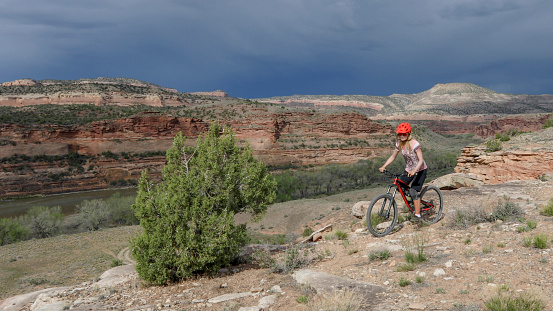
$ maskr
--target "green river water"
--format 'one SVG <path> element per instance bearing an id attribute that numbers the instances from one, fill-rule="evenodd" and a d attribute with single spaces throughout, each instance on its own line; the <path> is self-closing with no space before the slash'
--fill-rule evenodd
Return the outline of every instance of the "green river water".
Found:
<path id="1" fill-rule="evenodd" d="M 31 208 L 35 206 L 61 206 L 62 210 L 65 215 L 74 214 L 76 206 L 85 200 L 102 199 L 108 198 L 118 192 L 123 196 L 135 195 L 137 190 L 136 188 L 126 188 L 124 189 L 114 189 L 90 191 L 78 192 L 43 196 L 8 200 L 0 200 L 0 218 L 16 217 L 24 214 Z"/>

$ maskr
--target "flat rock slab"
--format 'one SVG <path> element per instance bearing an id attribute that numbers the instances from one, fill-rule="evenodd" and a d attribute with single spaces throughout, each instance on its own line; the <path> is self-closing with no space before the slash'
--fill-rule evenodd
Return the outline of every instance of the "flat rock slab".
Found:
<path id="1" fill-rule="evenodd" d="M 105 271 L 100 277 L 100 280 L 92 285 L 102 288 L 108 287 L 112 287 L 125 282 L 138 276 L 135 269 L 135 265 L 130 264 L 126 265 L 118 266 Z"/>
<path id="2" fill-rule="evenodd" d="M 303 269 L 294 272 L 292 276 L 299 284 L 307 284 L 315 290 L 318 294 L 332 292 L 332 291 L 348 289 L 363 295 L 365 304 L 372 305 L 378 305 L 383 299 L 377 294 L 386 292 L 383 287 L 368 283 L 340 277 L 321 272 L 317 272 L 309 269 Z"/>
<path id="3" fill-rule="evenodd" d="M 0 305 L 0 311 L 17 311 L 23 309 L 26 304 L 30 304 L 34 302 L 40 295 L 52 293 L 69 289 L 71 287 L 58 287 L 54 288 L 50 288 L 38 291 L 25 294 L 15 296 L 5 299 Z"/>

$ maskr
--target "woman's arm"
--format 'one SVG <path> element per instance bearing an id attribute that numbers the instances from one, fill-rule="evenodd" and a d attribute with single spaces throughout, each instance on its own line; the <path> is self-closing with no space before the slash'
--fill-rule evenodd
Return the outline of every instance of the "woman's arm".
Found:
<path id="1" fill-rule="evenodd" d="M 387 160 L 383 166 L 379 168 L 379 171 L 382 172 L 386 169 L 385 168 L 395 160 L 399 152 L 400 151 L 395 150 L 394 151 L 390 157 Z"/>

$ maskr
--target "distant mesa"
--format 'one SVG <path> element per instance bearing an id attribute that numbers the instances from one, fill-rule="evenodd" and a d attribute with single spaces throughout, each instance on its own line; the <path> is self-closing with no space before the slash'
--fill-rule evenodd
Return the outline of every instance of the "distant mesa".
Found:
<path id="1" fill-rule="evenodd" d="M 419 94 L 432 95 L 442 95 L 465 94 L 497 94 L 497 92 L 471 83 L 449 83 L 445 84 L 437 84 L 430 89 Z"/>
<path id="2" fill-rule="evenodd" d="M 129 78 L 112 78 L 100 77 L 91 79 L 87 78 L 84 78 L 76 80 L 63 80 L 47 79 L 38 81 L 33 79 L 21 79 L 13 81 L 0 83 L 0 86 L 10 87 L 13 86 L 41 86 L 64 85 L 77 85 L 96 84 L 119 85 L 127 85 L 146 88 L 157 89 L 172 93 L 178 93 L 178 89 L 164 87 L 151 83 Z M 214 91 L 194 92 L 186 92 L 193 95 L 225 98 L 230 96 L 227 93 L 221 90 Z"/>
<path id="3" fill-rule="evenodd" d="M 202 96 L 207 96 L 222 97 L 226 97 L 230 96 L 225 92 L 221 90 L 215 90 L 217 91 L 199 92 L 191 92 L 190 94 Z"/>
<path id="4" fill-rule="evenodd" d="M 42 84 L 37 81 L 33 79 L 21 79 L 13 81 L 1 83 L 0 85 L 3 86 L 42 86 Z"/>

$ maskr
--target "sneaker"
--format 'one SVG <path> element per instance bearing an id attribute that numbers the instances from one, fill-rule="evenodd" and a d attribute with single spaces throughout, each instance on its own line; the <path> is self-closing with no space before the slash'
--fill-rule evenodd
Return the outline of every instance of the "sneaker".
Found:
<path id="1" fill-rule="evenodd" d="M 416 223 L 421 222 L 421 218 L 422 220 L 421 216 L 413 215 L 413 218 L 412 216 L 411 221 Z"/>

